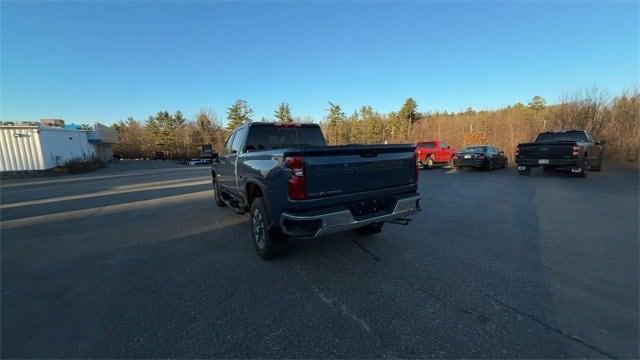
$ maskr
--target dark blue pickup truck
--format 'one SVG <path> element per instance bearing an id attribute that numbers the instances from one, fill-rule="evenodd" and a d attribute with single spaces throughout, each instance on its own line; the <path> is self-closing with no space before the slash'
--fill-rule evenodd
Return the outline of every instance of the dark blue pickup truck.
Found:
<path id="1" fill-rule="evenodd" d="M 418 173 L 414 145 L 357 145 L 327 146 L 318 124 L 293 124 L 251 123 L 235 129 L 229 137 L 222 152 L 214 161 L 212 169 L 215 203 L 221 207 L 230 206 L 237 214 L 249 211 L 251 235 L 257 253 L 264 258 L 272 258 L 285 251 L 287 238 L 312 238 L 331 233 L 355 229 L 362 234 L 380 233 L 385 222 L 408 225 L 407 216 L 420 210 L 420 196 L 417 192 Z"/>
<path id="2" fill-rule="evenodd" d="M 586 177 L 586 170 L 595 171 L 601 171 L 602 165 L 602 147 L 606 141 L 597 141 L 586 130 L 565 130 L 567 131 L 544 132 L 539 134 L 534 143 L 523 143 L 518 145 L 515 152 L 516 158 L 517 170 L 520 175 L 528 175 L 532 168 L 541 166 L 545 169 L 558 168 L 568 169 L 573 177 Z"/>

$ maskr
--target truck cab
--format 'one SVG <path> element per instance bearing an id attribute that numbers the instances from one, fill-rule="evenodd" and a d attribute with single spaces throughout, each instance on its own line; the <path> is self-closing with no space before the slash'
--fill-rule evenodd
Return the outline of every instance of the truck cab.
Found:
<path id="1" fill-rule="evenodd" d="M 435 140 L 431 141 L 424 141 L 416 143 L 416 153 L 418 165 L 424 168 L 431 168 L 435 165 L 447 165 L 451 163 L 457 152 L 456 150 L 444 142 L 439 140 Z"/>

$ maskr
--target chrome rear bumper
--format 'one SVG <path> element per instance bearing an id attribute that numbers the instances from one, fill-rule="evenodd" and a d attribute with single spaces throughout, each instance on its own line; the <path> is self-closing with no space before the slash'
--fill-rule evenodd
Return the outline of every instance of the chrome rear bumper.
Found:
<path id="1" fill-rule="evenodd" d="M 381 214 L 374 214 L 370 217 L 357 219 L 352 215 L 351 211 L 347 209 L 325 213 L 309 215 L 302 215 L 283 212 L 280 218 L 280 225 L 283 233 L 288 236 L 302 238 L 313 238 L 332 233 L 346 231 L 358 228 L 373 223 L 389 221 L 419 212 L 420 208 L 419 200 L 422 198 L 419 194 L 398 199 L 392 211 Z M 305 224 L 305 231 L 299 231 L 300 227 L 296 230 L 297 224 Z"/>

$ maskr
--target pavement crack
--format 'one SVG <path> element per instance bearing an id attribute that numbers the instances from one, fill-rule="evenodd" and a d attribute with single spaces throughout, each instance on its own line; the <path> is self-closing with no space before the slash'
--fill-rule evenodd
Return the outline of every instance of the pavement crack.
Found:
<path id="1" fill-rule="evenodd" d="M 307 278 L 303 272 L 298 269 L 294 269 L 298 272 L 311 288 L 317 297 L 323 302 L 332 308 L 343 316 L 349 318 L 367 332 L 371 334 L 371 329 L 367 322 L 360 318 L 349 309 L 346 305 L 339 302 L 338 300 L 331 297 L 317 287 L 315 285 L 312 281 Z"/>
<path id="2" fill-rule="evenodd" d="M 454 310 L 463 312 L 465 314 L 474 316 L 475 314 L 471 311 L 465 308 L 460 307 L 452 305 L 450 302 L 438 296 L 431 293 L 420 286 L 409 281 L 405 281 L 405 284 L 428 297 L 438 302 L 444 306 L 446 306 Z"/>
<path id="3" fill-rule="evenodd" d="M 274 337 L 280 335 L 285 331 L 292 328 L 292 326 L 288 326 L 286 327 L 280 328 L 274 331 L 263 338 L 263 339 L 268 340 L 269 340 Z"/>
<path id="4" fill-rule="evenodd" d="M 213 305 L 213 309 L 217 308 L 226 302 L 232 299 L 239 290 L 247 281 L 243 281 L 232 289 L 230 293 L 226 296 L 218 301 Z"/>
<path id="5" fill-rule="evenodd" d="M 568 339 L 587 347 L 605 357 L 615 359 L 620 358 L 603 350 L 577 337 L 566 332 L 561 329 L 554 326 L 540 319 L 533 315 L 521 310 L 502 301 L 494 297 L 489 295 L 484 295 L 489 298 L 495 302 L 524 317 L 539 324 L 545 328 L 551 331 L 555 332 Z"/>
<path id="6" fill-rule="evenodd" d="M 374 261 L 379 262 L 382 260 L 375 254 L 369 250 L 357 241 L 355 239 L 351 238 L 351 241 L 358 246 L 358 247 L 371 256 Z"/>

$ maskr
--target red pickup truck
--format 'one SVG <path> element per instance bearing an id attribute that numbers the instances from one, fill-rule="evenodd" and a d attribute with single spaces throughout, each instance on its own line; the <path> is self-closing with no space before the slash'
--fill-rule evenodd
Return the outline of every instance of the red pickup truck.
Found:
<path id="1" fill-rule="evenodd" d="M 416 155 L 418 163 L 421 167 L 431 168 L 437 164 L 450 164 L 457 152 L 457 151 L 442 141 L 437 140 L 433 141 L 418 142 L 416 145 Z"/>

